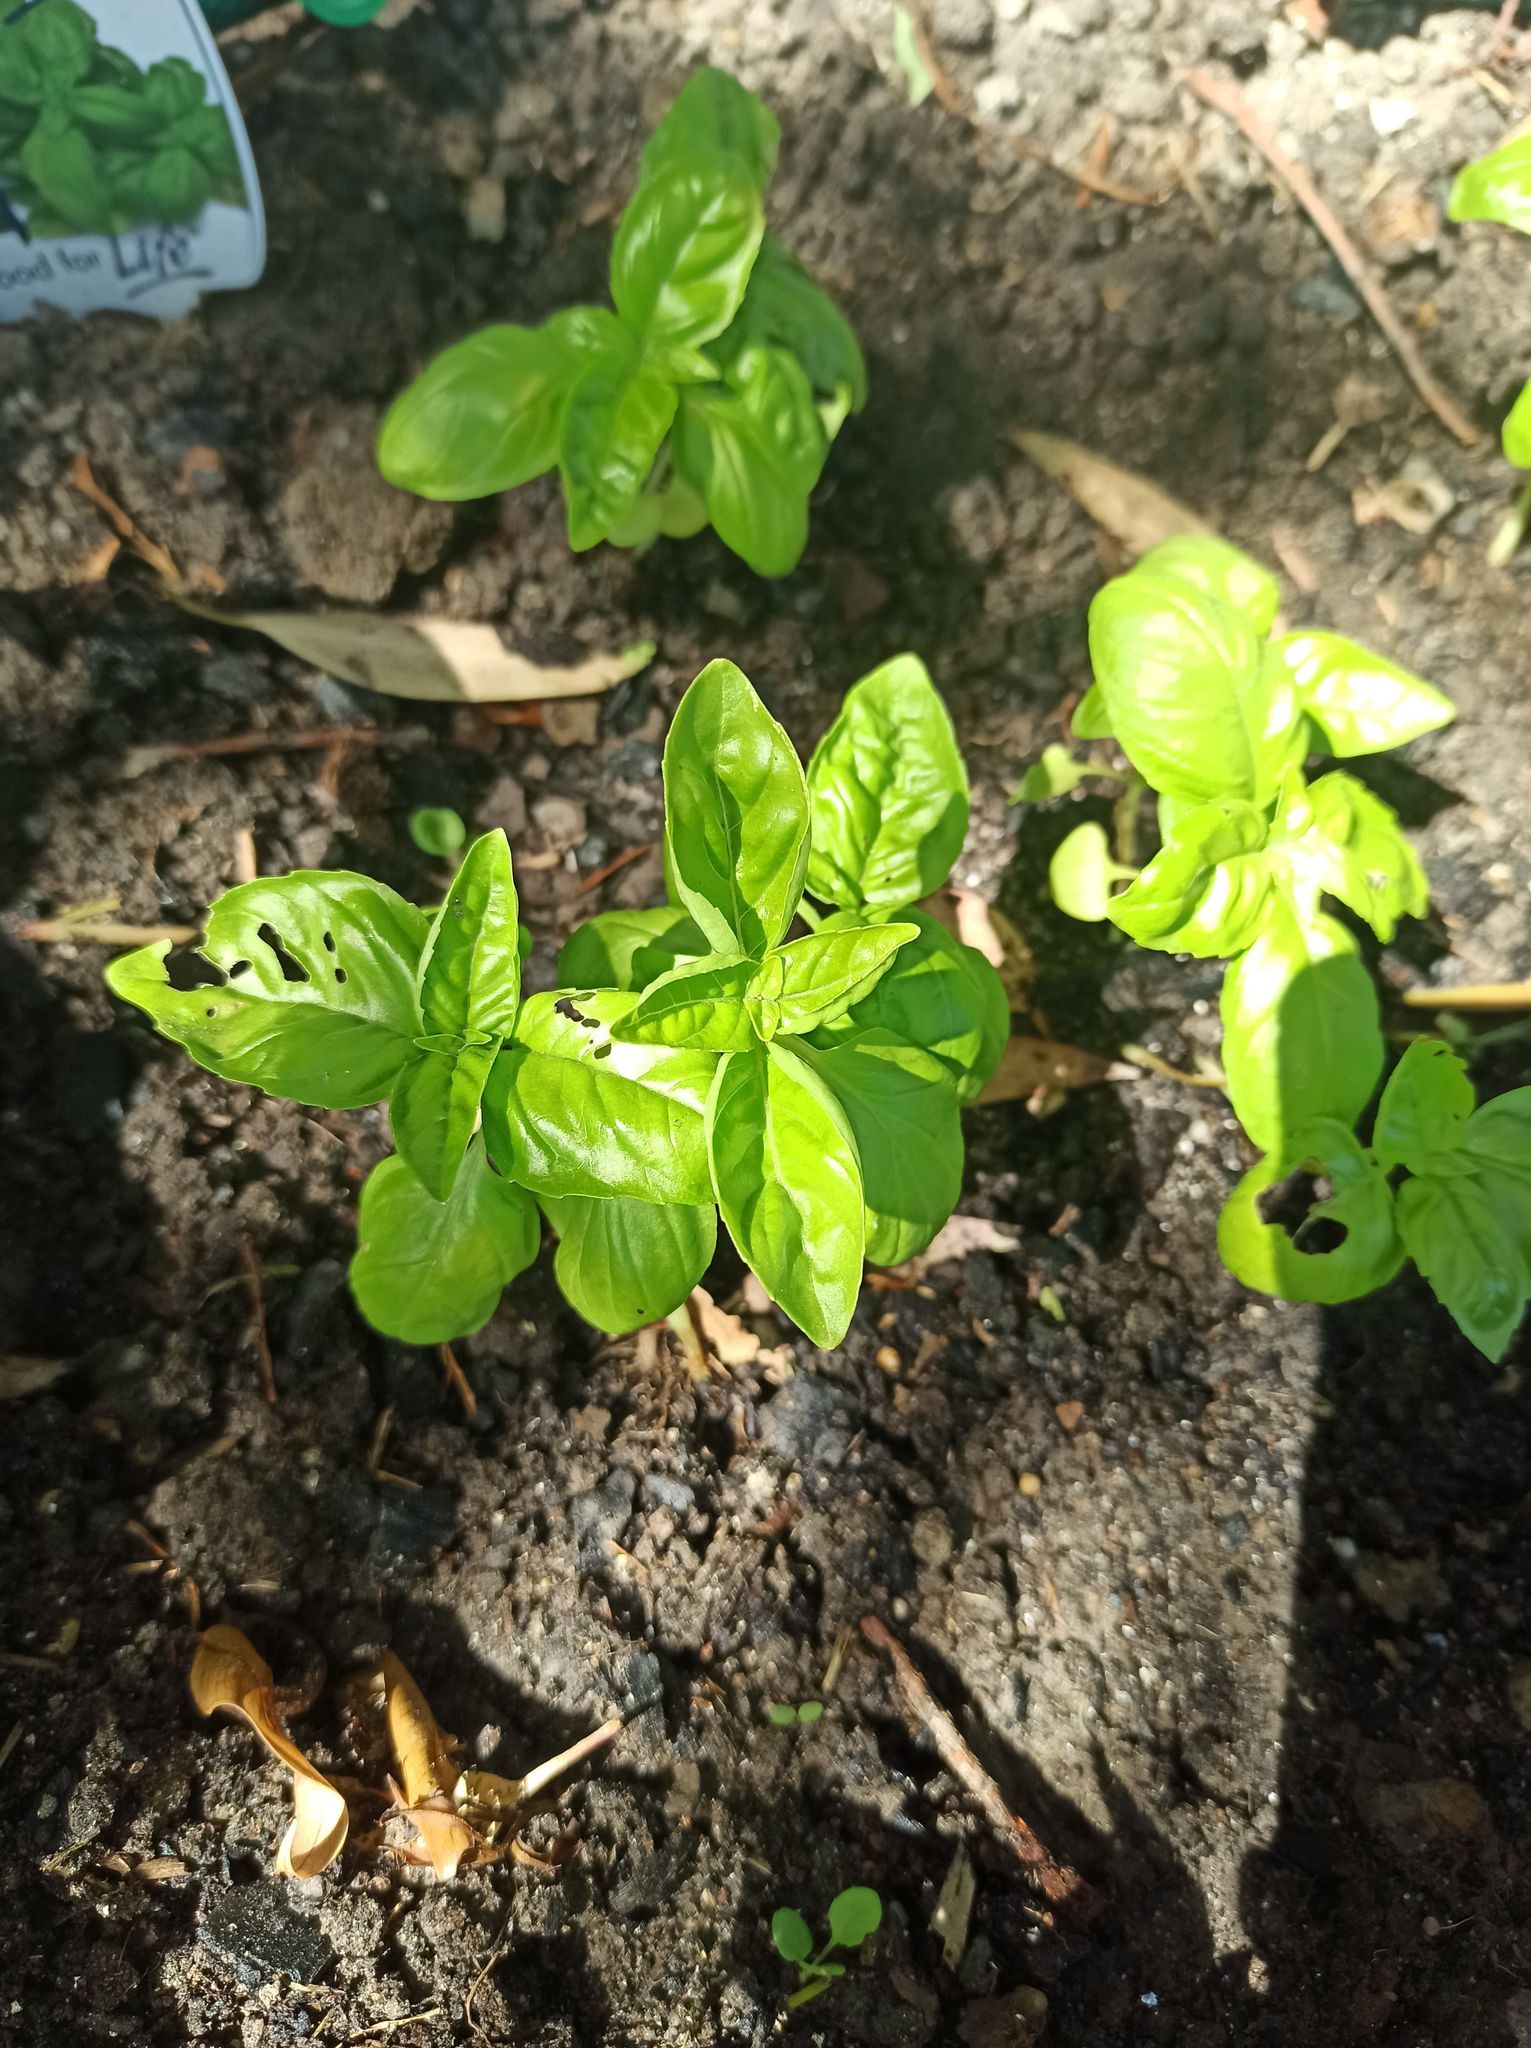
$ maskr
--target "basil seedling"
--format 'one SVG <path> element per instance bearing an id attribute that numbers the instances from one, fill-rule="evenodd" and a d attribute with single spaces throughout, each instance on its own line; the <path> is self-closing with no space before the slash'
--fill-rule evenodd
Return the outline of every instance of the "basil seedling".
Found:
<path id="1" fill-rule="evenodd" d="M 165 58 L 142 70 L 128 54 L 98 41 L 96 20 L 73 0 L 50 0 L 7 21 L 0 16 L 0 192 L 25 210 L 29 238 L 118 233 L 151 224 L 173 227 L 194 222 L 211 199 L 242 207 L 248 203 L 231 129 L 223 109 L 207 102 L 204 75 L 183 58 Z"/>
<path id="2" fill-rule="evenodd" d="M 1522 134 L 1458 173 L 1449 196 L 1449 217 L 1455 222 L 1494 221 L 1531 236 L 1531 135 Z M 1510 462 L 1521 469 L 1531 469 L 1531 382 L 1526 383 L 1501 429 L 1504 451 Z"/>
<path id="3" fill-rule="evenodd" d="M 807 543 L 808 501 L 842 421 L 866 402 L 866 370 L 855 336 L 835 305 L 765 230 L 763 198 L 776 164 L 780 129 L 771 113 L 731 76 L 707 67 L 694 75 L 647 142 L 638 185 L 616 229 L 609 276 L 615 309 L 576 305 L 536 327 L 495 325 L 446 350 L 396 401 L 380 429 L 378 463 L 389 481 L 433 499 L 462 501 L 510 489 L 557 468 L 565 493 L 570 547 L 645 546 L 661 535 L 686 538 L 711 523 L 727 546 L 764 577 L 792 570 Z"/>
<path id="4" fill-rule="evenodd" d="M 770 1926 L 773 1945 L 783 1959 L 798 1966 L 800 1984 L 787 2000 L 789 2009 L 798 2009 L 828 1989 L 836 1979 L 844 1975 L 844 1965 L 826 1961 L 834 1949 L 859 1950 L 881 1925 L 882 1902 L 878 1893 L 870 1887 L 854 1886 L 841 1891 L 832 1901 L 828 1910 L 829 1938 L 816 1952 L 810 1924 L 796 1908 L 778 1908 L 773 1914 Z"/>
<path id="5" fill-rule="evenodd" d="M 1219 1220 L 1219 1246 L 1226 1263 L 1241 1281 L 1288 1299 L 1334 1302 L 1359 1297 L 1392 1278 L 1408 1257 L 1471 1342 L 1493 1362 L 1502 1357 L 1531 1297 L 1531 1086 L 1479 1105 L 1462 1060 L 1444 1043 L 1422 1039 L 1410 1045 L 1388 1081 L 1377 1108 L 1369 1147 L 1342 1121 L 1321 1117 L 1292 1132 L 1242 1180 Z M 1320 1220 L 1344 1226 L 1345 1240 L 1332 1252 L 1308 1253 L 1281 1226 L 1263 1221 L 1258 1201 L 1266 1191 L 1299 1169 L 1325 1178 L 1331 1192 L 1311 1206 L 1302 1228 Z"/>
<path id="6" fill-rule="evenodd" d="M 1139 873 L 1116 864 L 1099 824 L 1084 824 L 1064 840 L 1051 864 L 1055 899 L 1070 914 L 1107 918 L 1145 947 L 1230 961 L 1222 986 L 1223 1060 L 1230 1103 L 1252 1141 L 1277 1161 L 1319 1120 L 1349 1134 L 1373 1095 L 1385 1062 L 1377 996 L 1350 928 L 1324 906 L 1332 898 L 1387 941 L 1401 917 L 1425 912 L 1429 887 L 1394 812 L 1355 777 L 1336 769 L 1309 779 L 1307 761 L 1316 752 L 1346 759 L 1402 744 L 1451 720 L 1451 704 L 1436 688 L 1351 641 L 1321 630 L 1271 636 L 1278 604 L 1277 585 L 1259 566 L 1219 539 L 1188 536 L 1162 544 L 1099 592 L 1089 614 L 1094 681 L 1074 717 L 1075 738 L 1112 737 L 1156 797 L 1161 848 Z"/>
<path id="7" fill-rule="evenodd" d="M 968 785 L 949 719 L 921 664 L 902 655 L 856 685 L 807 770 L 738 668 L 715 661 L 692 683 L 677 712 L 665 753 L 667 907 L 593 917 L 562 948 L 559 989 L 522 996 L 524 951 L 509 845 L 498 831 L 475 840 L 434 916 L 360 874 L 304 871 L 236 886 L 211 909 L 202 946 L 203 985 L 173 985 L 162 942 L 115 960 L 107 982 L 204 1067 L 230 1080 L 336 1111 L 387 1101 L 396 1151 L 365 1183 L 351 1284 L 362 1313 L 382 1332 L 416 1344 L 443 1341 L 483 1326 L 505 1286 L 537 1256 L 542 1212 L 558 1236 L 554 1274 L 577 1311 L 612 1333 L 660 1319 L 685 1301 L 713 1257 L 718 1212 L 769 1293 L 818 1344 L 838 1344 L 853 1313 L 865 1258 L 893 1264 L 927 1245 L 956 1203 L 964 1161 L 959 1112 L 995 1070 L 1009 1032 L 1008 1002 L 993 968 L 910 902 L 944 882 L 966 831 Z"/>

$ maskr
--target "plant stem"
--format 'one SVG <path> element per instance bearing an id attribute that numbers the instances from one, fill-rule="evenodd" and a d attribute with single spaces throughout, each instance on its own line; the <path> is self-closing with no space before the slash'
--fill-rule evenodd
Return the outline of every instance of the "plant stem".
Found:
<path id="1" fill-rule="evenodd" d="M 801 900 L 797 907 L 797 913 L 808 926 L 811 932 L 818 930 L 822 922 L 823 914 L 817 910 L 805 900 Z"/>
<path id="2" fill-rule="evenodd" d="M 1505 568 L 1518 550 L 1531 524 L 1531 480 L 1528 481 L 1496 531 L 1485 557 L 1490 567 Z"/>

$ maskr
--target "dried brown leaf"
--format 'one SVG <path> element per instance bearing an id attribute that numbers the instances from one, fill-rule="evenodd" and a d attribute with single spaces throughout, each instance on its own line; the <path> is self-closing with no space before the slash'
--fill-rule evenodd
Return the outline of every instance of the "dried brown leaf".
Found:
<path id="1" fill-rule="evenodd" d="M 1041 432 L 1015 431 L 1010 436 L 1012 443 L 1038 467 L 1065 486 L 1094 520 L 1135 556 L 1168 539 L 1186 533 L 1213 535 L 1215 528 L 1154 484 L 1067 439 Z"/>
<path id="2" fill-rule="evenodd" d="M 412 1807 L 439 1794 L 451 1795 L 459 1774 L 451 1754 L 454 1744 L 441 1730 L 423 1696 L 401 1660 L 390 1651 L 383 1654 L 382 1671 L 387 1731 L 406 1805 Z"/>
<path id="3" fill-rule="evenodd" d="M 184 611 L 223 626 L 258 632 L 326 674 L 380 694 L 422 701 L 486 703 L 584 697 L 608 691 L 646 666 L 653 656 L 653 646 L 645 642 L 618 652 L 591 655 L 573 666 L 543 666 L 507 647 L 493 624 L 320 607 L 310 612 L 244 611 L 208 605 L 178 589 L 168 593 Z"/>
<path id="4" fill-rule="evenodd" d="M 1016 1035 L 1009 1040 L 999 1066 L 977 1100 L 984 1105 L 1027 1099 L 1041 1090 L 1073 1090 L 1110 1080 L 1137 1079 L 1137 1069 L 1123 1062 L 1113 1061 L 1073 1046 L 1041 1038 Z"/>
<path id="5" fill-rule="evenodd" d="M 246 1720 L 271 1753 L 293 1773 L 294 1817 L 277 1851 L 276 1867 L 280 1874 L 303 1878 L 319 1875 L 337 1857 L 347 1837 L 348 1813 L 343 1795 L 313 1766 L 285 1732 L 276 1710 L 273 1673 L 243 1633 L 230 1625 L 216 1625 L 199 1638 L 189 1679 L 193 1702 L 205 1717 L 226 1710 Z"/>
<path id="6" fill-rule="evenodd" d="M 1020 1249 L 1020 1240 L 1016 1235 L 986 1218 L 955 1213 L 948 1219 L 926 1250 L 905 1263 L 900 1271 L 916 1278 L 925 1271 L 940 1264 L 959 1261 L 975 1251 L 1003 1254 L 1014 1253 Z"/>

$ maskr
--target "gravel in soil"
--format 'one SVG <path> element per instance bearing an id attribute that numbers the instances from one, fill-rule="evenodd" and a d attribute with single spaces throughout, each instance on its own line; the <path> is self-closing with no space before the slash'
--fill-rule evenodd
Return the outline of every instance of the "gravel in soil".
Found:
<path id="1" fill-rule="evenodd" d="M 1527 573 L 1483 566 L 1508 485 L 1488 448 L 1459 449 L 1422 410 L 1314 234 L 1219 116 L 1184 100 L 1178 66 L 1231 67 L 1370 248 L 1437 371 L 1488 427 L 1524 363 L 1525 258 L 1509 239 L 1441 225 L 1450 172 L 1499 137 L 1505 110 L 1475 75 L 1494 32 L 1483 13 L 1352 6 L 1354 40 L 1313 45 L 1281 9 L 1211 0 L 956 0 L 931 12 L 942 59 L 979 108 L 979 132 L 904 100 L 873 0 L 439 1 L 390 29 L 322 38 L 250 100 L 273 235 L 266 282 L 166 331 L 118 318 L 0 331 L 0 631 L 5 1351 L 71 1361 L 63 1379 L 6 1407 L 1 2038 L 31 2041 L 762 2043 L 777 2033 L 788 1977 L 767 1936 L 771 1909 L 873 1882 L 888 1905 L 876 1951 L 792 2026 L 845 2042 L 1263 2043 L 1527 2041 L 1527 1433 L 1516 1368 L 1490 1373 L 1414 1282 L 1333 1313 L 1251 1300 L 1217 1266 L 1212 1222 L 1244 1154 L 1221 1097 L 1155 1079 L 1081 1092 L 1043 1122 L 1014 1105 L 973 1115 L 965 1206 L 1019 1240 L 931 1271 L 927 1294 L 868 1292 L 844 1349 L 816 1356 L 770 1315 L 756 1318 L 768 1355 L 700 1387 L 656 1344 L 602 1345 L 533 1273 L 458 1355 L 479 1402 L 469 1419 L 433 1357 L 370 1336 L 344 1293 L 357 1185 L 386 1142 L 379 1116 L 308 1114 L 200 1075 L 107 1002 L 95 950 L 23 942 L 17 922 L 111 894 L 134 920 L 196 921 L 252 832 L 262 868 L 344 863 L 428 900 L 440 877 L 404 829 L 412 807 L 444 803 L 512 833 L 544 980 L 585 876 L 658 830 L 658 743 L 679 688 L 711 654 L 738 658 L 807 749 L 850 680 L 902 646 L 923 652 L 957 715 L 977 798 L 961 879 L 999 901 L 1036 954 L 1035 1001 L 1058 1034 L 1105 1053 L 1132 1037 L 1183 1063 L 1212 1041 L 1216 976 L 1066 926 L 1045 903 L 1046 854 L 1080 811 L 1012 812 L 1004 799 L 1086 677 L 1083 611 L 1109 560 L 1085 518 L 1008 447 L 1015 426 L 1061 430 L 1154 476 L 1256 552 L 1312 571 L 1288 609 L 1379 644 L 1454 694 L 1458 723 L 1367 773 L 1417 830 L 1438 908 L 1379 963 L 1389 983 L 1523 974 L 1531 785 L 1524 686 Z M 872 355 L 873 403 L 836 446 L 801 570 L 765 587 L 711 541 L 570 559 L 551 486 L 447 514 L 381 487 L 368 454 L 377 411 L 427 353 L 473 326 L 600 294 L 610 229 L 648 125 L 701 58 L 735 67 L 784 118 L 775 221 L 850 309 Z M 583 1840 L 557 1881 L 502 1864 L 437 1888 L 361 1846 L 307 1885 L 272 1876 L 286 1784 L 243 1731 L 197 1724 L 185 1697 L 199 1609 L 263 1629 L 282 1680 L 321 1655 L 331 1680 L 294 1732 L 338 1778 L 360 1769 L 344 1682 L 391 1646 L 477 1760 L 514 1773 L 618 1711 L 632 1718 L 611 1759 L 563 1803 Z M 129 571 L 79 585 L 101 528 L 65 476 L 79 449 L 148 532 L 252 601 L 349 600 L 491 619 L 540 659 L 655 638 L 655 667 L 603 703 L 593 745 L 361 696 L 248 637 L 193 629 Z M 895 1627 L 1013 1805 L 1108 1897 L 1098 1925 L 1049 1919 L 858 1649 L 813 1727 L 774 1728 L 768 1706 L 817 1696 L 840 1632 L 871 1610 Z M 127 781 L 127 745 L 377 720 L 390 745 L 177 762 Z M 1198 203 L 1088 204 L 1013 144 L 1084 162 L 1107 116 L 1114 176 L 1160 191 L 1193 167 Z M 978 1871 L 971 1941 L 953 1972 L 927 1924 L 958 1841 Z M 238 1260 L 246 1238 L 261 1261 L 280 1402 L 261 1401 Z M 1426 533 L 1356 514 L 1397 478 L 1428 479 L 1442 513 Z M 1354 378 L 1381 396 L 1320 471 L 1305 466 Z M 651 858 L 600 885 L 605 907 L 659 893 Z"/>

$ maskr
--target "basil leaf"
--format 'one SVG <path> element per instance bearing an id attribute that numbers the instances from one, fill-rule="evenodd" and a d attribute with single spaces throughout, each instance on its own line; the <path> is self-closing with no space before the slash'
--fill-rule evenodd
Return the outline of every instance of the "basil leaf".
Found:
<path id="1" fill-rule="evenodd" d="M 1359 1297 L 1388 1282 L 1400 1269 L 1405 1251 L 1395 1223 L 1393 1195 L 1386 1178 L 1343 1122 L 1320 1119 L 1292 1130 L 1281 1149 L 1272 1152 L 1241 1179 L 1219 1217 L 1217 1246 L 1226 1266 L 1243 1284 L 1286 1300 L 1334 1304 Z M 1304 1252 L 1283 1227 L 1262 1221 L 1258 1199 L 1290 1174 L 1304 1167 L 1331 1180 L 1331 1197 L 1313 1204 L 1303 1226 L 1323 1220 L 1344 1228 L 1345 1236 L 1335 1250 L 1319 1253 Z"/>
<path id="2" fill-rule="evenodd" d="M 1461 1157 L 1469 1161 L 1479 1184 L 1502 1211 L 1524 1249 L 1531 1248 L 1531 1086 L 1507 1092 L 1476 1109 L 1463 1133 Z"/>
<path id="3" fill-rule="evenodd" d="M 632 513 L 675 417 L 677 387 L 641 359 L 629 337 L 589 364 L 573 388 L 562 416 L 560 468 L 567 504 L 569 544 L 576 553 L 591 548 L 610 535 Z"/>
<path id="4" fill-rule="evenodd" d="M 884 1031 L 866 1031 L 826 1051 L 810 1049 L 804 1053 L 843 1109 L 860 1159 L 866 1210 L 866 1259 L 877 1265 L 898 1265 L 928 1246 L 954 1209 L 961 1193 L 964 1152 L 959 1105 L 951 1073 L 938 1058 Z"/>
<path id="5" fill-rule="evenodd" d="M 399 1072 L 389 1098 L 390 1123 L 397 1151 L 426 1190 L 439 1202 L 448 1198 L 476 1126 L 483 1092 L 496 1055 L 494 1045 L 469 1045 L 450 1050 L 423 1050 Z"/>
<path id="6" fill-rule="evenodd" d="M 1280 589 L 1274 577 L 1252 558 L 1219 537 L 1184 533 L 1150 548 L 1134 567 L 1147 572 L 1175 576 L 1206 596 L 1223 603 L 1242 615 L 1257 635 L 1268 635 L 1280 609 Z"/>
<path id="7" fill-rule="evenodd" d="M 1327 915 L 1300 916 L 1287 895 L 1272 897 L 1268 925 L 1228 967 L 1221 992 L 1222 1056 L 1230 1104 L 1245 1131 L 1260 1149 L 1277 1154 L 1285 1148 L 1289 1134 L 1321 1117 L 1354 1125 L 1376 1087 L 1385 1059 L 1375 988 L 1348 929 Z"/>
<path id="8" fill-rule="evenodd" d="M 1169 839 L 1127 889 L 1109 901 L 1105 914 L 1141 946 L 1207 958 L 1238 954 L 1253 941 L 1267 918 L 1272 893 L 1290 881 L 1278 847 L 1270 845 L 1275 829 L 1258 806 L 1239 798 L 1201 805 L 1176 822 Z"/>
<path id="9" fill-rule="evenodd" d="M 660 1202 L 702 1203 L 710 1194 L 702 1112 L 716 1062 L 702 1051 L 621 1044 L 611 1037 L 611 1026 L 629 1015 L 638 998 L 626 992 L 542 993 L 526 999 L 517 1018 L 516 1037 L 496 1061 L 484 1094 L 483 1117 L 490 1150 L 503 1172 L 538 1195 L 625 1196 Z"/>
<path id="10" fill-rule="evenodd" d="M 1243 613 L 1202 593 L 1179 577 L 1136 568 L 1104 585 L 1089 607 L 1090 655 L 1114 736 L 1140 775 L 1153 789 L 1205 802 L 1228 797 L 1264 802 L 1274 796 L 1286 771 L 1306 754 L 1304 717 L 1293 683 L 1280 664 L 1266 663 L 1262 641 Z"/>
<path id="11" fill-rule="evenodd" d="M 1271 643 L 1270 655 L 1289 671 L 1301 702 L 1333 755 L 1344 758 L 1391 749 L 1450 722 L 1454 714 L 1451 701 L 1432 685 L 1364 647 L 1337 634 L 1313 631 L 1287 635 Z"/>
<path id="12" fill-rule="evenodd" d="M 770 716 L 744 674 L 731 662 L 715 659 L 692 682 L 676 711 L 664 750 L 667 862 L 674 888 L 715 951 L 761 955 L 783 937 L 801 896 L 808 855 L 809 823 L 807 790 L 801 764 L 784 729 Z"/>
<path id="13" fill-rule="evenodd" d="M 613 1028 L 613 1037 L 627 1043 L 699 1048 L 715 1054 L 743 1049 L 750 1044 L 754 1033 L 744 999 L 755 974 L 755 963 L 742 956 L 709 955 L 666 972 L 644 989 L 635 1008 Z"/>
<path id="14" fill-rule="evenodd" d="M 483 834 L 469 849 L 431 926 L 419 965 L 419 1005 L 425 1033 L 459 1033 L 468 1038 L 505 1039 L 514 1026 L 519 1000 L 521 960 L 517 897 L 508 842 L 502 829 Z"/>
<path id="15" fill-rule="evenodd" d="M 712 1261 L 716 1234 L 716 1209 L 710 1201 L 704 1206 L 664 1205 L 620 1197 L 600 1200 L 542 1197 L 541 1205 L 558 1238 L 553 1270 L 561 1290 L 579 1315 L 607 1334 L 620 1335 L 663 1318 L 686 1301 Z"/>
<path id="16" fill-rule="evenodd" d="M 1072 713 L 1070 721 L 1071 736 L 1078 741 L 1109 738 L 1113 736 L 1110 717 L 1103 692 L 1098 682 L 1092 682 Z"/>
<path id="17" fill-rule="evenodd" d="M 726 545 L 762 577 L 783 576 L 797 565 L 807 541 L 809 497 L 822 471 L 829 445 L 806 374 L 793 356 L 779 348 L 749 343 L 724 370 L 724 386 L 690 386 L 681 397 L 672 452 L 677 474 L 704 500 L 711 522 Z"/>
<path id="18" fill-rule="evenodd" d="M 1076 761 L 1066 746 L 1054 742 L 1045 747 L 1041 756 L 1025 773 L 1011 798 L 1012 803 L 1043 801 L 1070 793 L 1092 772 L 1089 764 Z"/>
<path id="19" fill-rule="evenodd" d="M 762 243 L 735 321 L 710 347 L 718 363 L 731 363 L 748 342 L 763 342 L 786 350 L 800 363 L 816 396 L 843 399 L 851 412 L 861 411 L 867 399 L 867 373 L 863 354 L 848 320 L 811 276 L 767 232 Z"/>
<path id="20" fill-rule="evenodd" d="M 1404 835 L 1395 812 L 1361 783 L 1339 771 L 1322 777 L 1304 792 L 1295 784 L 1274 829 L 1293 843 L 1293 873 L 1317 888 L 1327 890 L 1363 918 L 1384 943 L 1392 938 L 1400 915 L 1421 916 L 1429 906 L 1429 886 L 1420 863 Z"/>
<path id="21" fill-rule="evenodd" d="M 1499 222 L 1531 235 L 1531 135 L 1522 135 L 1459 171 L 1451 189 L 1448 211 L 1453 222 L 1485 220 Z"/>
<path id="22" fill-rule="evenodd" d="M 619 910 L 598 914 L 573 932 L 558 954 L 557 971 L 561 986 L 642 990 L 662 973 L 708 953 L 708 942 L 685 909 L 670 903 L 652 910 Z"/>
<path id="23" fill-rule="evenodd" d="M 905 917 L 917 927 L 917 937 L 902 947 L 870 993 L 838 1019 L 814 1032 L 811 1043 L 826 1050 L 870 1032 L 884 1033 L 938 1058 L 951 1076 L 961 1102 L 972 1101 L 997 1069 L 1010 1033 L 1009 1001 L 997 973 L 982 955 L 959 941 L 928 913 L 912 909 Z M 848 913 L 825 920 L 821 936 L 853 921 Z"/>
<path id="24" fill-rule="evenodd" d="M 1064 914 L 1079 921 L 1102 922 L 1113 914 L 1112 883 L 1117 880 L 1134 880 L 1135 871 L 1115 861 L 1107 833 L 1099 821 L 1086 821 L 1068 832 L 1055 849 L 1049 863 L 1048 884 L 1053 903 Z"/>
<path id="25" fill-rule="evenodd" d="M 619 316 L 649 349 L 698 345 L 723 332 L 737 312 L 765 230 L 760 189 L 743 167 L 731 166 L 726 159 L 676 157 L 642 178 L 618 225 L 611 256 L 611 288 Z"/>
<path id="26" fill-rule="evenodd" d="M 605 308 L 575 307 L 535 329 L 507 324 L 490 326 L 439 354 L 389 408 L 378 436 L 378 465 L 387 481 L 433 500 L 454 501 L 478 498 L 515 487 L 557 466 L 562 412 L 571 391 L 593 362 L 620 345 L 619 322 Z"/>
<path id="27" fill-rule="evenodd" d="M 920 659 L 907 653 L 890 660 L 853 686 L 809 762 L 808 782 L 812 831 L 807 886 L 810 895 L 847 909 L 903 907 L 944 885 L 962 847 L 968 823 L 968 779 L 950 718 Z"/>
<path id="28" fill-rule="evenodd" d="M 761 1037 L 769 1040 L 778 1034 L 799 1035 L 833 1023 L 874 990 L 898 950 L 920 934 L 916 924 L 882 922 L 868 925 L 842 924 L 810 935 L 769 952 L 749 984 L 749 1013 Z"/>
<path id="29" fill-rule="evenodd" d="M 694 73 L 651 134 L 641 159 L 641 180 L 648 181 L 678 161 L 687 163 L 711 157 L 729 160 L 731 168 L 741 166 L 762 192 L 774 176 L 780 139 L 779 124 L 766 106 L 728 73 L 707 65 Z"/>
<path id="30" fill-rule="evenodd" d="M 529 1194 L 492 1172 L 481 1141 L 475 1140 L 447 1201 L 434 1200 L 399 1157 L 386 1158 L 374 1169 L 361 1193 L 358 1217 L 358 1247 L 348 1271 L 352 1291 L 363 1317 L 379 1332 L 409 1344 L 436 1344 L 474 1333 L 492 1317 L 503 1288 L 535 1261 L 541 1240 L 537 1209 Z"/>
<path id="31" fill-rule="evenodd" d="M 1426 1175 L 1405 1181 L 1397 1195 L 1398 1226 L 1405 1248 L 1436 1296 L 1468 1338 L 1492 1363 L 1500 1360 L 1521 1319 L 1531 1284 L 1525 1254 L 1505 1218 L 1483 1188 L 1470 1178 Z"/>
<path id="32" fill-rule="evenodd" d="M 415 993 L 415 969 L 428 932 L 425 914 L 383 885 L 353 873 L 298 870 L 282 878 L 263 879 L 231 889 L 212 907 L 200 953 L 227 976 L 224 986 L 172 988 L 165 965 L 169 944 L 160 942 L 111 962 L 105 977 L 113 992 L 145 1011 L 162 1035 L 181 1045 L 199 1065 L 229 1080 L 331 1110 L 361 1107 L 387 1096 L 421 1029 Z"/>
<path id="33" fill-rule="evenodd" d="M 1506 458 L 1517 467 L 1531 470 L 1531 380 L 1521 390 L 1505 420 L 1502 429 L 1502 444 Z"/>
<path id="34" fill-rule="evenodd" d="M 735 1245 L 772 1298 L 816 1344 L 829 1349 L 841 1342 L 851 1320 L 860 1288 L 865 1238 L 865 1216 L 861 1172 L 849 1124 L 835 1097 L 804 1060 L 781 1045 L 759 1046 L 723 1058 L 707 1106 L 707 1139 L 716 1198 Z"/>
<path id="35" fill-rule="evenodd" d="M 1372 1151 L 1384 1172 L 1403 1165 L 1413 1174 L 1429 1174 L 1438 1154 L 1459 1152 L 1476 1099 L 1464 1062 L 1444 1043 L 1437 1040 L 1418 1040 L 1408 1047 L 1390 1077 L 1378 1105 L 1372 1138 Z"/>

